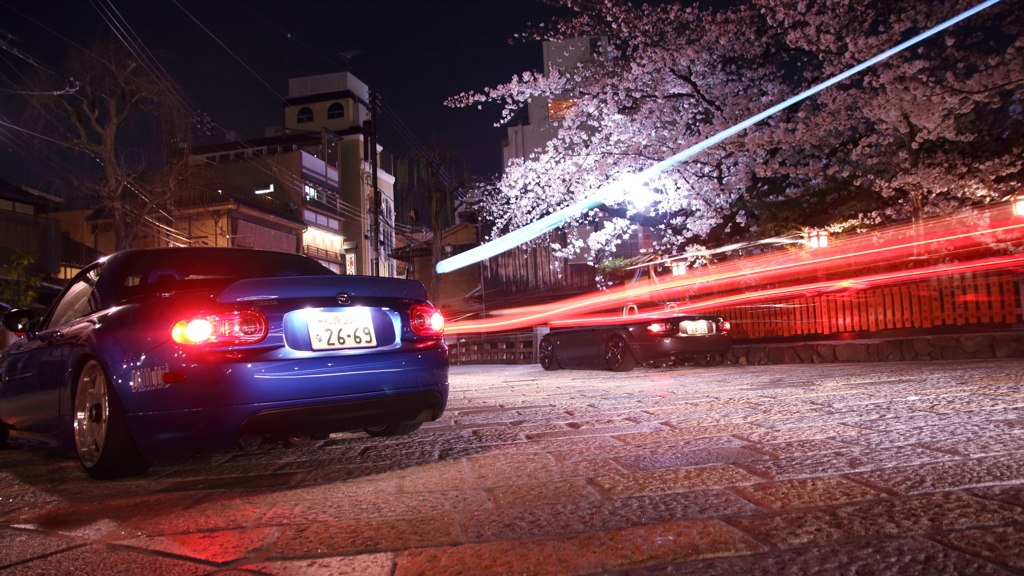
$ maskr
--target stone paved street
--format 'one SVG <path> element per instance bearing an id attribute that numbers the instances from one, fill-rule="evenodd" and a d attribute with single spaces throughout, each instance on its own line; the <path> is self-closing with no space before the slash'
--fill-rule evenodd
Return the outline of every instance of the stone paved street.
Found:
<path id="1" fill-rule="evenodd" d="M 452 367 L 452 397 L 445 418 L 407 437 L 384 439 L 345 433 L 295 449 L 269 445 L 252 452 L 224 452 L 159 462 L 143 477 L 113 482 L 90 481 L 75 461 L 21 449 L 0 451 L 0 572 L 5 576 L 28 574 L 281 574 L 286 575 L 547 574 L 714 575 L 805 574 L 1024 574 L 1024 359 L 923 362 L 642 369 L 623 374 L 582 371 L 543 372 L 538 366 Z"/>

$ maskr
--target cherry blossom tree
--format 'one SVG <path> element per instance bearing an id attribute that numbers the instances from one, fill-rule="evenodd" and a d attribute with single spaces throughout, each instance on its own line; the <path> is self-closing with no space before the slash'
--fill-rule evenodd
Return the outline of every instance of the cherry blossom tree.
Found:
<path id="1" fill-rule="evenodd" d="M 587 247 L 599 252 L 612 248 L 640 222 L 655 223 L 659 250 L 671 252 L 696 243 L 713 244 L 739 237 L 750 239 L 809 226 L 845 226 L 920 217 L 1001 198 L 1022 185 L 1021 146 L 1024 124 L 1020 100 L 1024 74 L 1024 20 L 1011 3 L 1003 3 L 932 39 L 763 122 L 646 182 L 603 211 L 612 217 L 585 240 L 573 236 L 571 226 L 593 222 L 592 212 L 569 224 L 567 246 L 555 246 L 566 256 Z M 502 123 L 532 98 L 569 101 L 552 140 L 532 156 L 510 162 L 500 180 L 483 191 L 482 214 L 494 224 L 494 236 L 506 233 L 594 193 L 891 47 L 971 6 L 968 1 L 921 2 L 917 0 L 756 0 L 724 10 L 672 4 L 634 6 L 626 0 L 562 0 L 577 16 L 527 31 L 524 38 L 566 41 L 607 38 L 606 52 L 571 69 L 551 68 L 542 74 L 523 72 L 504 85 L 451 98 L 449 105 L 466 106 L 498 101 L 504 105 Z M 650 203 L 635 200 L 649 193 Z"/>
<path id="2" fill-rule="evenodd" d="M 1018 94 L 1024 81 L 1024 42 L 1021 35 L 1022 20 L 1011 6 L 997 6 L 990 12 L 981 14 L 885 64 L 870 69 L 845 88 L 823 92 L 804 112 L 777 125 L 778 129 L 759 132 L 765 136 L 762 147 L 785 143 L 787 133 L 803 133 L 810 137 L 794 141 L 805 146 L 802 150 L 792 147 L 759 170 L 759 176 L 782 172 L 794 177 L 807 190 L 838 184 L 848 190 L 862 190 L 882 200 L 869 219 L 904 219 L 945 213 L 969 204 L 999 199 L 1020 187 L 1021 113 Z M 971 6 L 969 2 L 923 2 L 878 3 L 867 17 L 857 4 L 833 0 L 811 2 L 758 0 L 762 13 L 776 29 L 785 30 L 785 44 L 813 55 L 805 61 L 804 76 L 809 83 L 831 76 Z"/>

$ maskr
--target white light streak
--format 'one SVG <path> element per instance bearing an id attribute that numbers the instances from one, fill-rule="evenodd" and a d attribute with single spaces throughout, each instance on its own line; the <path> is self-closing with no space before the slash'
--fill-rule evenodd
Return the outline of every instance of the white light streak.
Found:
<path id="1" fill-rule="evenodd" d="M 702 141 L 664 160 L 637 174 L 604 187 L 595 195 L 565 207 L 547 216 L 496 239 L 437 263 L 436 268 L 437 273 L 448 273 L 504 252 L 559 227 L 562 223 L 577 217 L 607 202 L 620 200 L 630 184 L 641 183 L 653 176 L 665 172 L 673 166 L 775 114 L 782 110 L 854 75 L 943 30 L 992 6 L 1002 0 L 988 0 L 846 71 Z"/>

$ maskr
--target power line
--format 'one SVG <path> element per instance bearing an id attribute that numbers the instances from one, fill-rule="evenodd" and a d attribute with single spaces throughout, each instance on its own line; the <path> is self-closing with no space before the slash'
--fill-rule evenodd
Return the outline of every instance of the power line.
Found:
<path id="1" fill-rule="evenodd" d="M 50 138 L 44 135 L 18 126 L 4 121 L 0 121 L 0 125 L 6 126 L 14 129 L 60 145 L 78 150 L 96 156 L 96 154 L 80 147 L 76 146 Z"/>
<path id="2" fill-rule="evenodd" d="M 178 105 L 191 113 L 196 114 L 198 110 L 181 88 L 177 84 L 141 40 L 110 0 L 106 0 L 106 5 L 102 6 L 98 5 L 96 1 L 103 2 L 104 0 L 90 0 L 90 2 L 114 33 L 131 53 L 136 56 L 153 78 L 162 86 Z"/>
<path id="3" fill-rule="evenodd" d="M 279 93 L 272 87 L 240 58 L 233 52 L 215 35 L 190 13 L 176 0 L 170 0 L 180 9 L 233 57 L 249 71 L 254 76 L 262 83 L 279 99 L 283 102 L 287 102 L 285 98 L 281 97 Z"/>

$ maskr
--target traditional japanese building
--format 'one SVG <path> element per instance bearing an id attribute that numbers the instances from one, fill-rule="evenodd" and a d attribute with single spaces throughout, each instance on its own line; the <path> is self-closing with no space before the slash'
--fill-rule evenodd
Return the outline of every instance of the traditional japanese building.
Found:
<path id="1" fill-rule="evenodd" d="M 194 147 L 190 150 L 189 175 L 171 210 L 148 213 L 142 230 L 132 245 L 137 248 L 164 246 L 229 246 L 301 253 L 315 258 L 337 273 L 394 276 L 394 170 L 391 156 L 378 145 L 371 155 L 368 135 L 370 89 L 348 72 L 290 79 L 282 125 L 266 129 L 264 137 L 245 139 L 234 136 L 224 142 Z M 105 254 L 114 251 L 114 236 L 109 216 L 103 209 L 56 212 L 50 216 L 60 220 L 72 239 Z M 380 210 L 376 212 L 371 170 L 373 154 L 376 160 Z M 378 225 L 379 251 L 373 250 L 374 224 Z"/>
<path id="2" fill-rule="evenodd" d="M 221 193 L 249 195 L 294 217 L 306 226 L 298 242 L 298 251 L 318 259 L 340 273 L 373 275 L 391 276 L 395 276 L 395 264 L 390 255 L 394 249 L 394 172 L 392 158 L 379 145 L 371 153 L 368 135 L 370 96 L 368 87 L 349 72 L 290 79 L 283 125 L 267 129 L 265 137 L 204 146 L 193 150 L 195 165 L 209 176 L 206 180 L 208 189 L 216 188 Z M 371 169 L 373 153 L 377 161 L 376 182 L 380 197 L 380 212 L 376 213 Z M 374 223 L 378 225 L 379 251 L 373 249 Z"/>

